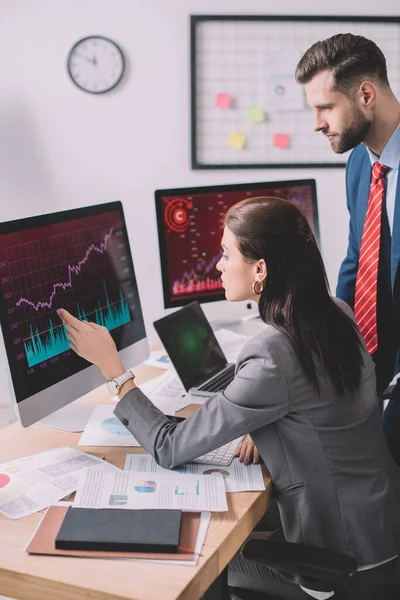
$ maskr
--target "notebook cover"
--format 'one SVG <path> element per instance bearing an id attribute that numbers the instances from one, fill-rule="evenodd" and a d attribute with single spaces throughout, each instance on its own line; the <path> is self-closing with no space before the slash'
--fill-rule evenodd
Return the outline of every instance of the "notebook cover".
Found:
<path id="1" fill-rule="evenodd" d="M 47 510 L 32 537 L 28 543 L 25 549 L 28 553 L 43 555 L 54 555 L 84 557 L 101 558 L 131 558 L 146 559 L 191 561 L 195 556 L 193 552 L 197 538 L 200 522 L 200 512 L 195 513 L 187 512 L 182 513 L 180 541 L 178 553 L 156 553 L 134 552 L 128 553 L 97 551 L 69 550 L 59 550 L 55 548 L 55 538 L 60 528 L 68 508 L 65 506 L 50 506 Z"/>
<path id="2" fill-rule="evenodd" d="M 181 520 L 181 510 L 147 510 L 74 508 L 69 507 L 55 540 L 55 549 L 88 550 L 98 550 L 116 552 L 133 552 L 137 551 L 150 552 L 165 552 L 169 553 L 178 551 Z"/>

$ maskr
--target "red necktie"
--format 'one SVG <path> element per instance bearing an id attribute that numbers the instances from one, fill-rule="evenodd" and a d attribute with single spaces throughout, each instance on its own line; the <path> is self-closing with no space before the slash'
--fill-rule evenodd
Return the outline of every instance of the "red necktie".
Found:
<path id="1" fill-rule="evenodd" d="M 369 199 L 364 224 L 360 250 L 356 283 L 354 311 L 357 324 L 367 346 L 368 351 L 372 355 L 378 349 L 377 320 L 377 288 L 380 242 L 382 204 L 384 189 L 384 176 L 388 168 L 375 161 L 372 170 Z"/>

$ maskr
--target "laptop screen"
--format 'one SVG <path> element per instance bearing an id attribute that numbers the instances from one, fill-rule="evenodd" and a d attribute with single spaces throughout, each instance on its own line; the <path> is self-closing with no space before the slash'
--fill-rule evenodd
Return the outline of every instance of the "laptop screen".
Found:
<path id="1" fill-rule="evenodd" d="M 184 386 L 186 390 L 198 386 L 224 368 L 227 363 L 225 355 L 220 347 L 209 323 L 198 302 L 194 302 L 159 320 L 154 322 L 154 326 Z"/>

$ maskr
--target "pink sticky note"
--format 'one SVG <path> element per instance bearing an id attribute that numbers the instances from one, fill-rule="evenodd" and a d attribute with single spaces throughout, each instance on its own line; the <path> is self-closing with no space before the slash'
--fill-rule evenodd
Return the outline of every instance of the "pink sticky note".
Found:
<path id="1" fill-rule="evenodd" d="M 227 109 L 231 108 L 232 102 L 232 96 L 228 94 L 224 93 L 217 93 L 215 101 L 215 106 L 223 109 Z"/>
<path id="2" fill-rule="evenodd" d="M 285 149 L 289 148 L 290 140 L 290 138 L 288 134 L 280 133 L 276 133 L 273 137 L 273 146 L 277 148 L 281 148 Z"/>

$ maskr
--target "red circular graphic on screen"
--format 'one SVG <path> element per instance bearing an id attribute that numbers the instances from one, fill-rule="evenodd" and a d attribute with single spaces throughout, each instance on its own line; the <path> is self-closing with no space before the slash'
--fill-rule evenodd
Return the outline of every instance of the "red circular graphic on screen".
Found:
<path id="1" fill-rule="evenodd" d="M 183 232 L 186 230 L 189 223 L 188 209 L 191 209 L 193 205 L 191 201 L 184 198 L 173 198 L 175 199 L 165 201 L 165 205 L 164 216 L 167 227 L 171 230 L 178 233 Z"/>
<path id="2" fill-rule="evenodd" d="M 10 477 L 8 475 L 0 473 L 0 488 L 2 488 L 6 486 L 10 481 Z"/>

